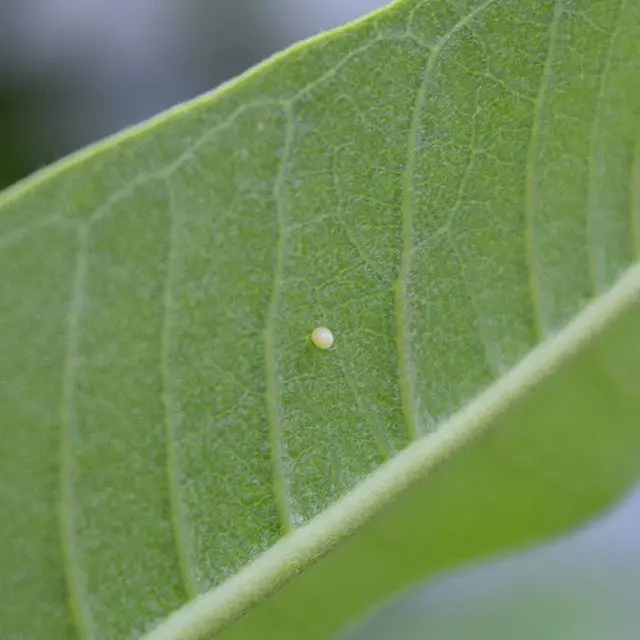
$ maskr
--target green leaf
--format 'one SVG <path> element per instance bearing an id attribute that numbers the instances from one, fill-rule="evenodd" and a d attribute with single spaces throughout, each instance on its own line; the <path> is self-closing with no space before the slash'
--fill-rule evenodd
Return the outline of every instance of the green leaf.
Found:
<path id="1" fill-rule="evenodd" d="M 607 507 L 636 481 L 640 467 L 640 331 L 639 202 L 640 4 L 627 0 L 404 0 L 343 29 L 295 47 L 219 90 L 47 169 L 0 197 L 0 515 L 1 629 L 3 637 L 133 637 L 150 631 L 149 638 L 324 638 L 411 582 L 469 560 L 562 533 Z M 308 335 L 319 325 L 330 327 L 337 342 L 328 352 L 313 348 Z"/>

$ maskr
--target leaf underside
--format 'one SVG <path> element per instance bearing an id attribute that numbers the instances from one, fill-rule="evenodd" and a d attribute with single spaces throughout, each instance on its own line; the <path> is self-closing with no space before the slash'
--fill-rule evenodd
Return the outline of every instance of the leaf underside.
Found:
<path id="1" fill-rule="evenodd" d="M 158 629 L 156 638 L 204 637 L 226 628 L 223 637 L 323 638 L 411 581 L 470 559 L 559 533 L 610 504 L 638 476 L 639 276 L 631 268 L 640 253 L 639 199 L 640 5 L 632 0 L 405 0 L 352 25 L 296 47 L 222 89 L 57 165 L 0 196 L 0 576 L 0 636 L 114 638 L 140 636 L 197 595 L 224 585 Z M 318 325 L 332 329 L 336 346 L 325 352 L 312 347 L 308 335 Z M 469 403 L 487 389 L 486 409 Z M 259 604 L 237 623 L 227 626 L 249 606 Z M 324 558 L 298 575 L 319 554 Z"/>

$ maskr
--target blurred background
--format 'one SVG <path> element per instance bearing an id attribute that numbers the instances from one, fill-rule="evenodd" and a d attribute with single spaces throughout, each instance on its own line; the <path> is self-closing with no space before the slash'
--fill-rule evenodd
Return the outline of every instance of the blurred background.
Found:
<path id="1" fill-rule="evenodd" d="M 380 0 L 187 0 L 7 0 L 0 1 L 0 188 L 69 152 L 217 86 L 292 43 L 342 24 L 386 3 Z"/>
<path id="2" fill-rule="evenodd" d="M 210 89 L 292 43 L 344 23 L 382 5 L 382 0 L 181 0 L 0 0 L 0 189 L 72 151 Z M 608 516 L 565 539 L 516 557 L 487 562 L 415 588 L 343 634 L 344 640 L 420 639 L 518 639 L 583 640 L 640 638 L 640 492 L 636 492 Z"/>

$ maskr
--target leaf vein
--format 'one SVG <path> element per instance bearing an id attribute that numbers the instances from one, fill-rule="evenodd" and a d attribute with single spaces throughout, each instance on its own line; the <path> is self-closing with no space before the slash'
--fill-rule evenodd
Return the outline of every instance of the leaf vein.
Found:
<path id="1" fill-rule="evenodd" d="M 539 91 L 534 103 L 532 128 L 526 162 L 525 215 L 524 225 L 525 229 L 525 252 L 528 271 L 529 288 L 532 301 L 533 331 L 536 342 L 542 341 L 547 336 L 547 330 L 543 316 L 540 285 L 537 277 L 535 255 L 535 200 L 534 196 L 537 159 L 540 147 L 541 121 L 551 77 L 551 67 L 554 60 L 560 21 L 564 6 L 564 0 L 556 0 L 550 31 L 549 45 L 542 73 Z"/>
<path id="2" fill-rule="evenodd" d="M 287 109 L 287 124 L 283 151 L 273 191 L 273 195 L 276 206 L 278 233 L 272 291 L 267 312 L 267 318 L 264 334 L 266 393 L 266 401 L 273 480 L 273 489 L 283 534 L 287 533 L 293 529 L 293 519 L 284 470 L 282 444 L 282 428 L 279 401 L 279 393 L 276 338 L 278 314 L 281 295 L 287 239 L 287 230 L 283 205 L 283 190 L 286 170 L 292 144 L 294 127 L 292 110 Z"/>
<path id="3" fill-rule="evenodd" d="M 415 369 L 411 356 L 409 322 L 408 284 L 411 272 L 414 243 L 413 212 L 415 207 L 414 202 L 413 186 L 416 169 L 416 155 L 422 114 L 427 102 L 429 85 L 437 62 L 442 51 L 455 35 L 498 0 L 487 0 L 457 22 L 432 48 L 423 71 L 422 78 L 415 100 L 407 145 L 407 159 L 402 180 L 401 215 L 402 250 L 398 275 L 394 283 L 394 308 L 399 382 L 402 408 L 409 437 L 413 441 L 423 433 L 423 428 L 416 388 Z"/>
<path id="4" fill-rule="evenodd" d="M 96 636 L 87 598 L 86 584 L 80 563 L 73 504 L 73 456 L 72 447 L 74 412 L 74 402 L 79 346 L 79 335 L 83 293 L 85 289 L 88 269 L 88 226 L 77 228 L 78 250 L 75 274 L 73 280 L 67 322 L 67 331 L 62 381 L 60 459 L 59 508 L 59 521 L 63 562 L 72 618 L 80 638 L 92 638 Z"/>
<path id="5" fill-rule="evenodd" d="M 164 289 L 163 304 L 164 310 L 161 343 L 161 362 L 162 396 L 164 416 L 167 479 L 172 526 L 182 583 L 188 600 L 195 597 L 198 591 L 187 542 L 187 523 L 182 500 L 174 418 L 175 410 L 172 388 L 170 365 L 173 298 L 173 292 L 176 269 L 177 249 L 176 235 L 177 231 L 177 212 L 174 191 L 168 178 L 166 182 L 168 188 L 170 225 L 166 280 Z"/>
<path id="6" fill-rule="evenodd" d="M 588 183 L 588 204 L 586 220 L 587 234 L 587 246 L 589 278 L 592 288 L 592 294 L 596 295 L 602 292 L 606 285 L 598 276 L 597 261 L 595 254 L 597 236 L 593 228 L 593 218 L 597 211 L 596 193 L 596 186 L 601 186 L 601 168 L 604 163 L 596 161 L 596 157 L 599 140 L 599 134 L 602 130 L 602 125 L 604 117 L 603 113 L 607 86 L 607 79 L 610 74 L 614 49 L 618 37 L 622 29 L 622 18 L 626 4 L 626 0 L 621 0 L 618 5 L 615 27 L 610 38 L 602 71 L 600 75 L 597 102 L 592 127 L 589 158 Z"/>
<path id="7" fill-rule="evenodd" d="M 14 229 L 0 236 L 0 249 L 4 249 L 27 239 L 31 234 L 49 227 L 74 227 L 73 223 L 56 215 L 52 215 L 41 218 L 32 223 Z"/>

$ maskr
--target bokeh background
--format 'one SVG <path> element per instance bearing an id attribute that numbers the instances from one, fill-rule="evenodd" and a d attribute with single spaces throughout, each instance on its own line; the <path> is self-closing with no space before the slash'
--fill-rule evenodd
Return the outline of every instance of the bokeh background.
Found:
<path id="1" fill-rule="evenodd" d="M 0 0 L 0 189 L 76 149 L 217 86 L 289 44 L 344 23 L 386 3 L 381 0 L 135 0 Z M 562 540 L 507 558 L 485 562 L 415 588 L 388 604 L 341 636 L 344 640 L 381 639 L 513 640 L 635 640 L 640 638 L 640 490 L 599 521 Z"/>

